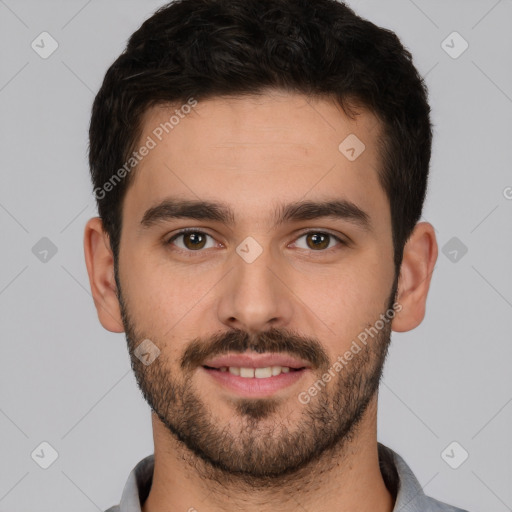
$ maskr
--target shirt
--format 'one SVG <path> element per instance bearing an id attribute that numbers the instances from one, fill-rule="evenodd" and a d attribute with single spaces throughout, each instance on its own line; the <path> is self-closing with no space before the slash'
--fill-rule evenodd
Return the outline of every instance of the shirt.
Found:
<path id="1" fill-rule="evenodd" d="M 395 500 L 394 512 L 468 512 L 434 499 L 425 495 L 421 486 L 412 471 L 400 455 L 378 442 L 379 465 L 385 484 Z M 134 467 L 129 476 L 122 493 L 120 504 L 109 508 L 106 512 L 141 512 L 141 506 L 149 494 L 152 481 L 154 465 L 154 455 L 152 454 L 143 459 Z"/>

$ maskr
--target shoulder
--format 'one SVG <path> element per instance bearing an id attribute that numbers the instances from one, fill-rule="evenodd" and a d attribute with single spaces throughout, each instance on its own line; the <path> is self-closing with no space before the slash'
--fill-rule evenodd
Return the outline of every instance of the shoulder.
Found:
<path id="1" fill-rule="evenodd" d="M 379 443 L 379 461 L 383 478 L 388 488 L 395 496 L 395 507 L 393 512 L 469 512 L 437 500 L 425 494 L 422 487 L 411 469 L 402 457 L 397 453 L 388 447 Z"/>
<path id="2" fill-rule="evenodd" d="M 425 500 L 429 507 L 428 510 L 430 512 L 469 512 L 466 510 L 458 508 L 437 500 L 433 498 L 426 496 Z"/>

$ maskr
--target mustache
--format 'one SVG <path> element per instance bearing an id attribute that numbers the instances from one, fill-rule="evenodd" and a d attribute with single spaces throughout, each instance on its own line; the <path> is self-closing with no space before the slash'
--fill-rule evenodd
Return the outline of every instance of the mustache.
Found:
<path id="1" fill-rule="evenodd" d="M 180 365 L 183 370 L 191 370 L 203 365 L 206 360 L 212 357 L 228 353 L 243 353 L 250 350 L 260 353 L 286 353 L 301 358 L 311 364 L 312 368 L 329 368 L 329 357 L 321 345 L 316 339 L 302 336 L 292 330 L 272 328 L 266 331 L 256 334 L 251 334 L 239 329 L 233 329 L 229 331 L 216 333 L 207 341 L 196 338 L 189 344 L 181 359 Z"/>

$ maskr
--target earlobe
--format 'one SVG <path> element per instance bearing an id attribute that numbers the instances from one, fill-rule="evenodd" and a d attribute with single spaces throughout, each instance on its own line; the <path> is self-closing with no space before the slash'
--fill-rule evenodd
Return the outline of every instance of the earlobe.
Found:
<path id="1" fill-rule="evenodd" d="M 398 284 L 398 296 L 397 301 L 401 306 L 401 311 L 393 318 L 392 329 L 397 332 L 411 331 L 421 323 L 425 315 L 426 302 L 432 275 L 438 255 L 438 248 L 434 228 L 429 222 L 419 222 L 415 227 L 409 239 L 405 245 Z"/>
<path id="2" fill-rule="evenodd" d="M 104 232 L 102 222 L 99 217 L 93 217 L 87 222 L 84 233 L 84 252 L 91 290 L 99 319 L 103 327 L 109 331 L 119 333 L 124 332 L 114 276 L 114 262 L 109 240 L 108 235 Z"/>

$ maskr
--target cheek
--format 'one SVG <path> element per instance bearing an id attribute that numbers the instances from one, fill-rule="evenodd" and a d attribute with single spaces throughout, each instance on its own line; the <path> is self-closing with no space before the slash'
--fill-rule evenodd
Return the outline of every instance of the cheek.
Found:
<path id="1" fill-rule="evenodd" d="M 371 258 L 355 257 L 352 261 L 346 260 L 343 265 L 324 269 L 318 272 L 297 273 L 292 288 L 301 299 L 309 311 L 308 316 L 313 313 L 312 320 L 322 331 L 324 335 L 337 340 L 336 344 L 343 340 L 347 343 L 370 323 L 374 322 L 385 311 L 386 303 L 389 294 L 392 277 L 378 262 Z"/>
<path id="2" fill-rule="evenodd" d="M 148 254 L 132 258 L 131 265 L 125 273 L 127 284 L 123 287 L 123 291 L 129 298 L 132 314 L 142 329 L 150 330 L 155 335 L 172 336 L 175 328 L 182 332 L 191 322 L 197 326 L 197 316 L 207 301 L 205 296 L 218 280 L 218 276 L 210 272 L 205 272 L 198 275 L 190 268 L 180 268 Z"/>

